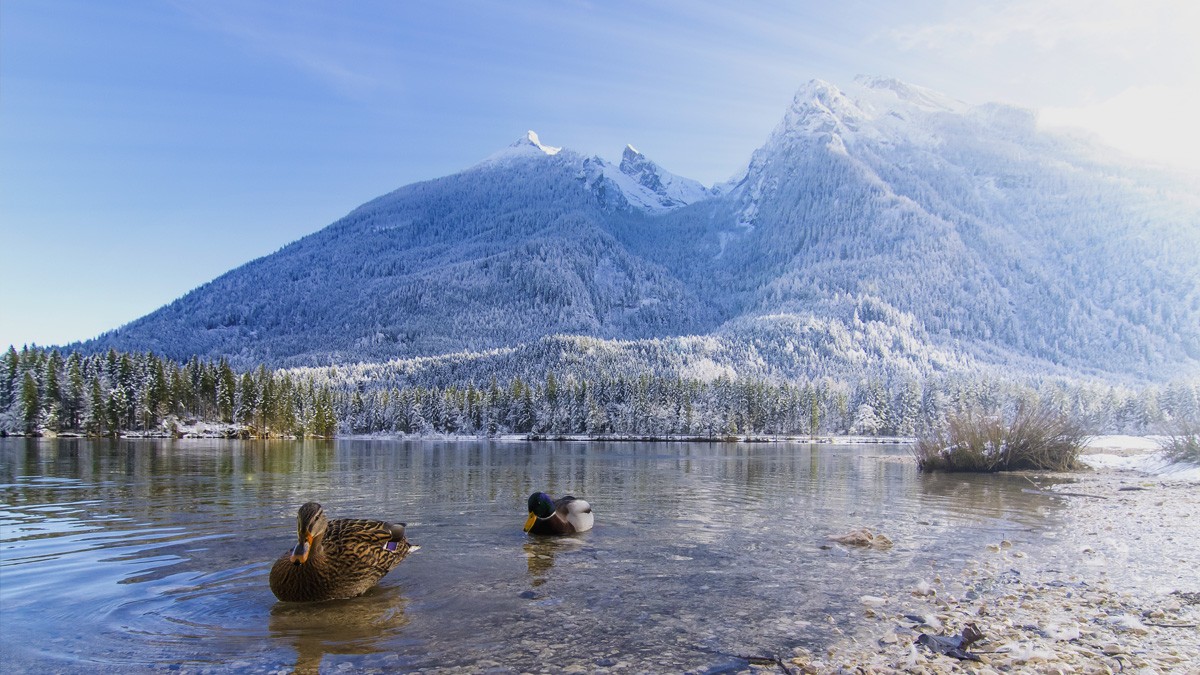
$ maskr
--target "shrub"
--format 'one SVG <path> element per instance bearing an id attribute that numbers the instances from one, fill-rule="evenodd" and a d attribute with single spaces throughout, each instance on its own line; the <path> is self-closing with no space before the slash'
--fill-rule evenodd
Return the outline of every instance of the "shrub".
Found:
<path id="1" fill-rule="evenodd" d="M 1163 443 L 1163 450 L 1166 456 L 1173 461 L 1200 464 L 1200 425 L 1183 425 L 1176 433 L 1169 437 L 1167 441 Z"/>
<path id="2" fill-rule="evenodd" d="M 956 471 L 989 472 L 1020 470 L 1039 470 L 1062 471 L 1075 469 L 1086 436 L 1081 425 L 1065 415 L 1047 407 L 1021 404 L 1007 421 L 998 416 L 983 416 L 976 413 L 950 417 L 946 427 L 918 439 L 913 451 L 921 471 Z"/>

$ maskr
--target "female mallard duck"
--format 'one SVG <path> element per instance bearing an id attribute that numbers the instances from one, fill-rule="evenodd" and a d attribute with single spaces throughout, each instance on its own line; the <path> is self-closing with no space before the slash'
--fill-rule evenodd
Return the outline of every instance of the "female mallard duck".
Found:
<path id="1" fill-rule="evenodd" d="M 541 535 L 563 535 L 586 531 L 593 527 L 593 512 L 588 502 L 569 495 L 554 501 L 547 493 L 535 492 L 528 499 L 529 516 L 524 525 L 524 532 Z"/>
<path id="2" fill-rule="evenodd" d="M 297 602 L 316 601 L 354 597 L 367 591 L 410 553 L 419 549 L 405 538 L 405 523 L 393 524 L 377 520 L 355 519 L 328 520 L 320 503 L 310 502 L 300 507 L 297 518 L 299 543 L 276 561 L 270 573 L 270 588 L 279 600 Z"/>

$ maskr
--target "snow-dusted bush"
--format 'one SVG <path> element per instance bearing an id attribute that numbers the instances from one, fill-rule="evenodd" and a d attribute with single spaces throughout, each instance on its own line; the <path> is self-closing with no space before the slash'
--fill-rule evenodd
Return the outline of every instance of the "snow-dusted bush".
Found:
<path id="1" fill-rule="evenodd" d="M 1200 464 L 1200 425 L 1185 425 L 1169 438 L 1163 445 L 1163 451 L 1171 460 Z"/>
<path id="2" fill-rule="evenodd" d="M 956 471 L 991 472 L 1028 469 L 1061 471 L 1075 468 L 1086 436 L 1082 425 L 1077 421 L 1044 405 L 1021 404 L 1007 419 L 998 415 L 987 416 L 972 413 L 950 417 L 945 427 L 919 438 L 913 449 L 921 471 Z"/>

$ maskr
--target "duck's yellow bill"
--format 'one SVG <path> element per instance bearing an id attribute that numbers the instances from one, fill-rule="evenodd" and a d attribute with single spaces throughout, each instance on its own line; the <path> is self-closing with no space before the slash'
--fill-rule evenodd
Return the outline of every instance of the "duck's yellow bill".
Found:
<path id="1" fill-rule="evenodd" d="M 536 521 L 537 517 L 533 512 L 530 512 L 528 518 L 525 522 L 523 530 L 528 533 Z"/>

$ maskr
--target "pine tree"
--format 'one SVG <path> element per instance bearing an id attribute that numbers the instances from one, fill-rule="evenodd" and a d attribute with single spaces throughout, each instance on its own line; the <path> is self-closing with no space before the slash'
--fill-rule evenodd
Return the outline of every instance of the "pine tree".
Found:
<path id="1" fill-rule="evenodd" d="M 346 423 L 352 433 L 365 433 L 369 430 L 365 422 L 366 416 L 365 409 L 365 405 L 360 391 L 356 391 L 352 394 L 349 414 L 349 418 Z"/>
<path id="2" fill-rule="evenodd" d="M 260 365 L 254 375 L 254 384 L 258 394 L 258 404 L 255 410 L 255 417 L 252 423 L 259 434 L 265 436 L 270 436 L 268 421 L 273 415 L 273 410 L 276 404 L 276 387 L 274 374 L 267 371 L 264 365 Z"/>
<path id="3" fill-rule="evenodd" d="M 21 383 L 20 372 L 20 358 L 14 347 L 10 346 L 3 358 L 0 368 L 0 413 L 7 411 L 17 402 Z"/>
<path id="4" fill-rule="evenodd" d="M 62 358 L 58 351 L 54 350 L 44 360 L 41 382 L 41 399 L 39 403 L 40 411 L 41 425 L 52 431 L 59 431 L 59 423 L 62 393 L 60 383 L 60 373 L 62 369 Z"/>
<path id="5" fill-rule="evenodd" d="M 897 398 L 894 408 L 896 417 L 898 421 L 895 431 L 900 436 L 913 436 L 917 431 L 921 415 L 921 407 L 922 393 L 918 382 L 910 380 L 905 382 Z"/>
<path id="6" fill-rule="evenodd" d="M 89 403 L 86 409 L 83 422 L 83 429 L 88 435 L 95 436 L 105 435 L 108 431 L 107 422 L 108 418 L 100 381 L 97 377 L 91 381 L 89 396 Z"/>
<path id="7" fill-rule="evenodd" d="M 41 410 L 40 405 L 40 396 L 37 383 L 32 372 L 27 370 L 24 375 L 21 392 L 21 417 L 24 427 L 24 432 L 30 434 L 36 431 Z"/>
<path id="8" fill-rule="evenodd" d="M 109 403 L 110 417 L 116 415 L 115 423 L 110 426 L 114 431 L 122 429 L 133 429 L 137 423 L 136 397 L 134 394 L 136 387 L 133 364 L 129 354 L 121 353 L 117 359 L 116 368 L 116 383 Z"/>
<path id="9" fill-rule="evenodd" d="M 159 420 L 166 415 L 169 409 L 169 389 L 165 369 L 161 360 L 151 354 L 146 354 L 143 363 L 144 375 L 140 393 L 138 397 L 141 401 L 140 408 L 142 429 L 149 429 L 157 426 Z"/>
<path id="10" fill-rule="evenodd" d="M 815 391 L 810 389 L 809 400 L 809 435 L 815 438 L 818 435 L 820 427 L 820 400 Z"/>
<path id="11" fill-rule="evenodd" d="M 226 423 L 232 423 L 234 419 L 236 388 L 236 378 L 227 360 L 222 358 L 218 366 L 215 381 L 215 394 L 216 410 L 219 420 Z"/>
<path id="12" fill-rule="evenodd" d="M 258 387 L 254 378 L 250 373 L 244 373 L 241 378 L 236 403 L 237 409 L 236 422 L 252 428 L 252 432 L 256 432 L 255 423 L 258 417 L 259 397 Z"/>
<path id="13" fill-rule="evenodd" d="M 332 394 L 329 389 L 323 387 L 317 393 L 314 408 L 314 434 L 320 437 L 331 437 L 337 432 L 337 421 L 333 411 Z"/>
<path id="14" fill-rule="evenodd" d="M 62 399 L 63 423 L 66 428 L 73 429 L 80 429 L 82 425 L 82 416 L 85 405 L 86 387 L 83 371 L 82 360 L 79 353 L 71 353 L 66 362 L 67 372 L 67 380 Z"/>
<path id="15" fill-rule="evenodd" d="M 130 428 L 126 425 L 127 416 L 126 411 L 129 407 L 130 403 L 123 388 L 117 387 L 112 390 L 105 406 L 106 417 L 105 424 L 110 435 L 117 436 L 122 429 Z"/>

